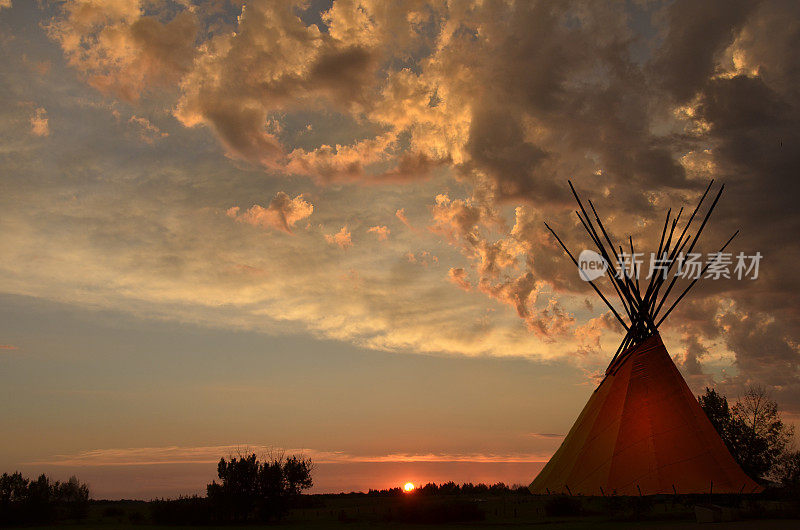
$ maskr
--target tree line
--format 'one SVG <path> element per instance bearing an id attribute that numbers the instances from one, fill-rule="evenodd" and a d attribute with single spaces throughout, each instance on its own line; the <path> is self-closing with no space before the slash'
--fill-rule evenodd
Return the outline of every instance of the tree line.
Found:
<path id="1" fill-rule="evenodd" d="M 415 489 L 411 492 L 415 495 L 447 495 L 470 494 L 501 494 L 516 493 L 529 494 L 528 487 L 521 485 L 517 485 L 509 486 L 502 482 L 489 485 L 482 483 L 475 484 L 469 483 L 458 484 L 452 481 L 436 485 L 438 484 L 431 482 Z M 366 495 L 373 496 L 386 496 L 405 495 L 410 494 L 399 487 L 384 489 L 369 489 Z"/>
<path id="2" fill-rule="evenodd" d="M 87 485 L 79 482 L 74 476 L 65 482 L 54 481 L 44 474 L 34 480 L 26 478 L 19 471 L 11 474 L 5 473 L 0 477 L 0 526 L 27 523 L 47 523 L 67 519 L 82 519 L 87 515 L 89 500 L 89 489 Z"/>

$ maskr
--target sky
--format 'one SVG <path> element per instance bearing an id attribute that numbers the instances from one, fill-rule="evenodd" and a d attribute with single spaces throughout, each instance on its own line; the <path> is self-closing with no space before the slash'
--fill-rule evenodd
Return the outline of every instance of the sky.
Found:
<path id="1" fill-rule="evenodd" d="M 750 384 L 764 385 L 791 422 L 800 417 L 800 294 L 797 199 L 800 164 L 800 14 L 795 2 L 447 2 L 162 0 L 69 0 L 61 2 L 0 1 L 0 314 L 0 468 L 65 477 L 73 473 L 90 483 L 95 498 L 147 498 L 202 492 L 220 457 L 244 451 L 302 453 L 317 462 L 314 492 L 362 490 L 431 481 L 528 483 L 555 450 L 604 372 L 623 335 L 613 316 L 579 276 L 542 224 L 546 219 L 573 250 L 590 246 L 575 216 L 567 179 L 597 206 L 612 234 L 632 235 L 639 248 L 656 249 L 666 209 L 694 206 L 711 178 L 726 189 L 698 247 L 713 252 L 738 228 L 732 251 L 763 255 L 757 279 L 703 281 L 660 327 L 665 344 L 694 392 L 713 386 L 734 400 Z"/>

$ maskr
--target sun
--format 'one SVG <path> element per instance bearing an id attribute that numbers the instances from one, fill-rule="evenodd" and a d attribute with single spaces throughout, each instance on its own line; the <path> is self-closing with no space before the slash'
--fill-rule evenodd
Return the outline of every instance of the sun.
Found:
<path id="1" fill-rule="evenodd" d="M 404 491 L 406 492 L 410 492 L 414 490 L 415 489 L 415 485 L 413 483 L 409 482 L 407 482 L 403 487 Z"/>

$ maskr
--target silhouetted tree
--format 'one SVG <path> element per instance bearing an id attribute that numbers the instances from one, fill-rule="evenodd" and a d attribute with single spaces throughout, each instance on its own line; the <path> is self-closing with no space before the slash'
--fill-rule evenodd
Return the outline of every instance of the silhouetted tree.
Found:
<path id="1" fill-rule="evenodd" d="M 786 451 L 776 466 L 775 474 L 775 478 L 785 486 L 796 487 L 800 487 L 800 451 Z"/>
<path id="2" fill-rule="evenodd" d="M 736 426 L 726 397 L 718 392 L 714 389 L 706 388 L 706 393 L 698 397 L 699 404 L 704 411 L 731 454 L 736 458 L 739 448 L 739 430 Z"/>
<path id="3" fill-rule="evenodd" d="M 439 493 L 444 494 L 456 494 L 460 492 L 460 487 L 452 481 L 439 485 Z"/>
<path id="4" fill-rule="evenodd" d="M 748 475 L 757 480 L 774 479 L 777 467 L 782 460 L 793 434 L 793 429 L 782 422 L 776 402 L 769 398 L 764 387 L 751 386 L 731 408 L 726 397 L 712 389 L 706 388 L 706 393 L 698 397 L 698 401 L 732 455 Z"/>
<path id="5" fill-rule="evenodd" d="M 302 490 L 311 488 L 313 484 L 311 473 L 314 467 L 310 459 L 300 459 L 295 456 L 291 456 L 284 461 L 283 466 L 283 472 L 285 479 L 288 492 L 292 495 L 296 496 L 301 494 Z"/>
<path id="6" fill-rule="evenodd" d="M 782 422 L 776 402 L 768 397 L 766 390 L 759 386 L 751 386 L 731 409 L 731 413 L 736 423 L 740 425 L 741 439 L 740 459 L 744 470 L 757 477 L 767 477 L 781 458 L 793 436 L 793 429 Z"/>
<path id="7" fill-rule="evenodd" d="M 438 486 L 434 483 L 427 483 L 426 485 L 419 489 L 420 492 L 425 495 L 433 495 L 437 494 L 439 490 Z"/>
<path id="8" fill-rule="evenodd" d="M 258 460 L 255 454 L 237 458 L 221 459 L 218 465 L 218 475 L 221 485 L 215 481 L 207 486 L 208 499 L 218 518 L 231 521 L 244 521 L 251 519 L 266 521 L 282 518 L 302 491 L 311 487 L 313 483 L 311 475 L 313 468 L 311 460 L 293 456 L 287 459 L 279 458 L 271 458 L 263 463 Z"/>
<path id="9" fill-rule="evenodd" d="M 0 478 L 0 524 L 36 523 L 49 522 L 63 518 L 85 518 L 88 509 L 89 491 L 88 486 L 79 482 L 77 478 L 71 477 L 66 483 L 54 482 L 43 473 L 35 481 L 25 478 L 17 472 L 10 475 L 5 472 Z"/>
<path id="10" fill-rule="evenodd" d="M 501 482 L 494 484 L 489 488 L 489 492 L 495 494 L 507 493 L 510 491 L 509 487 L 505 484 Z"/>
<path id="11" fill-rule="evenodd" d="M 28 479 L 25 479 L 18 471 L 10 475 L 4 472 L 0 480 L 0 505 L 6 506 L 13 502 L 19 502 L 25 499 L 27 495 Z"/>

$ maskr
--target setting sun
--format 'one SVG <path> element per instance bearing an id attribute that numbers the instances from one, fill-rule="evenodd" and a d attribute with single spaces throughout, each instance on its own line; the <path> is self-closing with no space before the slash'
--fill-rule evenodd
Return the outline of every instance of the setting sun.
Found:
<path id="1" fill-rule="evenodd" d="M 404 491 L 409 492 L 413 491 L 415 488 L 414 484 L 410 482 L 407 482 L 403 487 Z"/>

